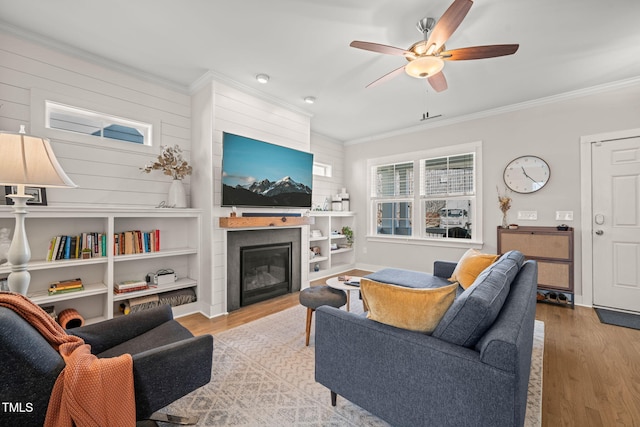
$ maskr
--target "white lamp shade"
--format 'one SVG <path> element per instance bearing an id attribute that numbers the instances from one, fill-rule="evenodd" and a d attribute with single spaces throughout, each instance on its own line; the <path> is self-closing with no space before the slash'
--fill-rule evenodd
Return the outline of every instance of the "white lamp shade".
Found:
<path id="1" fill-rule="evenodd" d="M 405 67 L 406 74 L 416 78 L 426 78 L 434 75 L 441 71 L 444 66 L 444 62 L 441 58 L 433 56 L 423 56 L 415 59 L 408 63 Z"/>
<path id="2" fill-rule="evenodd" d="M 7 185 L 25 185 L 37 187 L 76 187 L 75 183 L 66 175 L 55 156 L 48 140 L 19 133 L 9 133 L 1 132 L 0 137 L 0 184 Z"/>

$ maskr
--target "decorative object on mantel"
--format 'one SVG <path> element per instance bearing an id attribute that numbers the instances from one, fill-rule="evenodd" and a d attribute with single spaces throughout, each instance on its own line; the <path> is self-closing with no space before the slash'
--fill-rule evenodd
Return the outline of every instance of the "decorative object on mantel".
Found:
<path id="1" fill-rule="evenodd" d="M 350 204 L 349 193 L 346 192 L 346 188 L 342 188 L 340 195 L 342 205 L 341 208 L 342 211 L 350 211 Z"/>
<path id="2" fill-rule="evenodd" d="M 342 209 L 342 199 L 340 194 L 335 194 L 337 195 L 332 196 L 332 211 L 341 211 Z"/>
<path id="3" fill-rule="evenodd" d="M 32 197 L 27 201 L 27 205 L 31 206 L 32 205 L 47 206 L 46 188 L 42 187 L 31 187 L 25 186 L 25 194 L 26 194 Z M 15 186 L 4 186 L 4 194 L 6 195 L 14 193 L 18 190 Z M 12 205 L 13 201 L 11 199 L 7 199 L 6 202 L 7 205 Z"/>
<path id="4" fill-rule="evenodd" d="M 167 203 L 171 206 L 178 208 L 187 208 L 187 199 L 185 190 L 182 181 L 178 179 L 174 179 L 171 184 L 169 190 L 167 198 Z"/>
<path id="5" fill-rule="evenodd" d="M 509 228 L 509 224 L 507 214 L 511 206 L 512 199 L 508 195 L 508 190 L 505 189 L 504 194 L 501 194 L 497 186 L 496 187 L 498 194 L 499 207 L 503 215 L 502 220 L 502 228 L 506 229 Z"/>
<path id="6" fill-rule="evenodd" d="M 182 180 L 186 176 L 192 174 L 192 168 L 182 156 L 182 150 L 177 144 L 174 146 L 162 146 L 162 151 L 157 160 L 144 166 L 145 167 L 139 169 L 145 173 L 149 173 L 153 170 L 162 170 L 164 175 L 172 176 L 173 181 L 169 189 L 168 196 L 167 205 L 179 208 L 187 208 L 187 199 Z"/>
<path id="7" fill-rule="evenodd" d="M 8 260 L 11 265 L 11 272 L 8 277 L 8 284 L 11 291 L 26 295 L 30 281 L 30 274 L 27 270 L 27 265 L 31 257 L 25 226 L 25 217 L 27 213 L 27 201 L 33 197 L 25 193 L 25 186 L 44 187 L 77 187 L 65 173 L 57 160 L 51 147 L 48 139 L 27 135 L 23 124 L 19 133 L 0 132 L 0 185 L 16 186 L 16 193 L 5 196 L 14 200 L 13 211 L 16 217 L 15 229 L 12 242 L 8 252 Z"/>

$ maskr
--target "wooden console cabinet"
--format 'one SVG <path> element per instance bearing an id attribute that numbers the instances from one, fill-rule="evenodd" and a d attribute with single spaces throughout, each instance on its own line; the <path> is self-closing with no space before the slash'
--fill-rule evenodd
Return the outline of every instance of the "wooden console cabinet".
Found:
<path id="1" fill-rule="evenodd" d="M 497 252 L 502 254 L 511 250 L 518 250 L 524 254 L 526 258 L 536 260 L 538 264 L 538 301 L 551 303 L 574 307 L 574 230 L 571 226 L 567 231 L 559 231 L 556 227 L 527 226 L 514 229 L 497 228 Z"/>

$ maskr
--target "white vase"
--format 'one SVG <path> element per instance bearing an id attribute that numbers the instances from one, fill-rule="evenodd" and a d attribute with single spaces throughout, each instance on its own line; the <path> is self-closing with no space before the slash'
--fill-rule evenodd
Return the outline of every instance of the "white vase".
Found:
<path id="1" fill-rule="evenodd" d="M 181 179 L 174 179 L 169 189 L 168 196 L 167 205 L 171 207 L 180 208 L 187 208 L 187 199 L 185 190 Z"/>

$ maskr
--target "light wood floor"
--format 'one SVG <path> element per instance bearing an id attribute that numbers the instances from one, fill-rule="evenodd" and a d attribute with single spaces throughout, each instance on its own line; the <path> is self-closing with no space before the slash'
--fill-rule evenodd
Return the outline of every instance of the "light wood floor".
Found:
<path id="1" fill-rule="evenodd" d="M 543 427 L 570 426 L 582 427 L 599 426 L 640 426 L 640 331 L 607 325 L 600 323 L 593 309 L 582 307 L 572 309 L 548 304 L 538 304 L 536 318 L 545 322 L 545 340 L 543 386 Z M 208 333 L 215 334 L 298 304 L 298 294 L 294 293 L 268 301 L 242 308 L 227 315 L 210 319 L 198 314 L 179 318 L 179 322 L 196 335 Z M 351 271 L 351 275 L 363 275 L 367 272 Z M 324 284 L 323 279 L 311 284 Z"/>

